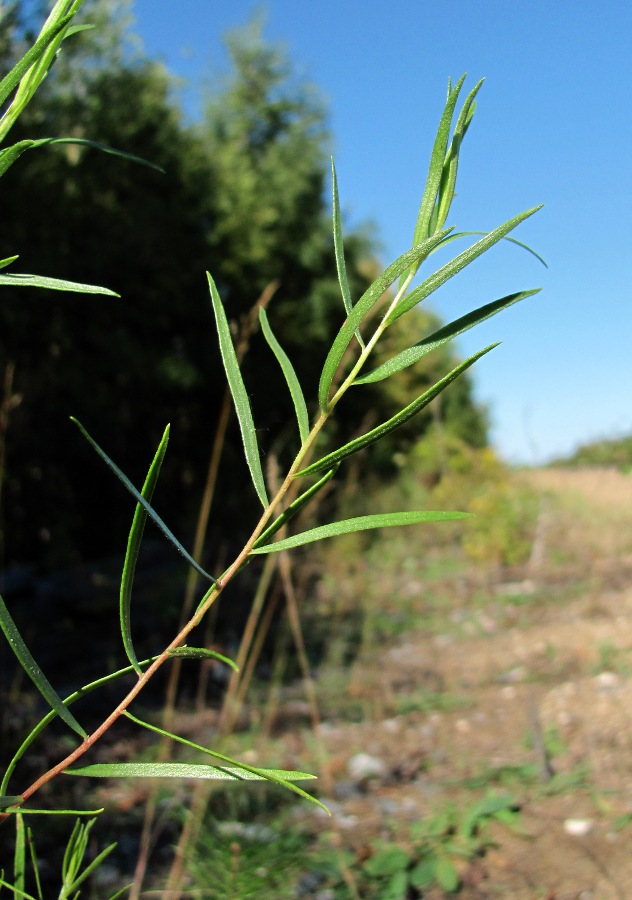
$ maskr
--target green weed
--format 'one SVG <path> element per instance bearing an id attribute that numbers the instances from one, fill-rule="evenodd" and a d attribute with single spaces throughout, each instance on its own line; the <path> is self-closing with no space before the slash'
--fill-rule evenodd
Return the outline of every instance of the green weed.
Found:
<path id="1" fill-rule="evenodd" d="M 515 830 L 519 828 L 519 808 L 513 796 L 489 792 L 482 798 L 462 810 L 455 804 L 446 804 L 439 810 L 421 820 L 412 827 L 408 839 L 400 842 L 378 840 L 372 845 L 370 857 L 359 867 L 354 867 L 350 859 L 345 860 L 352 870 L 356 883 L 357 896 L 382 900 L 401 900 L 405 897 L 416 898 L 424 896 L 425 892 L 433 888 L 439 888 L 447 892 L 457 892 L 462 882 L 462 877 L 469 864 L 483 855 L 495 843 L 488 828 L 493 821 Z M 331 876 L 330 885 L 337 899 L 352 897 L 346 882 L 339 876 Z M 329 872 L 335 865 L 337 860 L 329 858 Z"/>

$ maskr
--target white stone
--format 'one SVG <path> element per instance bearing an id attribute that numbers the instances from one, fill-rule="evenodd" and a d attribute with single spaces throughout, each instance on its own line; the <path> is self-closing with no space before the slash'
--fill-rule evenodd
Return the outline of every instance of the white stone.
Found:
<path id="1" fill-rule="evenodd" d="M 586 836 L 592 832 L 595 826 L 594 820 L 588 819 L 566 819 L 563 826 L 566 833 L 572 836 L 582 837 Z"/>

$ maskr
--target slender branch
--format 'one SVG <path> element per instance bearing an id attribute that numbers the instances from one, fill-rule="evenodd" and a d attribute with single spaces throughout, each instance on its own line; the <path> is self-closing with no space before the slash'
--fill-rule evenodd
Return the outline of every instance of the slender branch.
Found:
<path id="1" fill-rule="evenodd" d="M 242 550 L 217 583 L 212 585 L 204 596 L 195 613 L 174 639 L 140 677 L 127 695 L 97 729 L 67 756 L 32 783 L 22 794 L 23 801 L 28 799 L 42 787 L 63 772 L 91 749 L 127 709 L 157 671 L 169 657 L 169 651 L 181 645 L 192 630 L 198 625 L 226 587 L 248 559 L 253 546 L 259 536 L 293 484 L 295 475 L 329 417 L 330 413 L 321 413 L 314 424 L 307 439 L 299 451 L 281 486 L 263 514 Z M 4 821 L 11 813 L 1 813 L 0 822 Z"/>

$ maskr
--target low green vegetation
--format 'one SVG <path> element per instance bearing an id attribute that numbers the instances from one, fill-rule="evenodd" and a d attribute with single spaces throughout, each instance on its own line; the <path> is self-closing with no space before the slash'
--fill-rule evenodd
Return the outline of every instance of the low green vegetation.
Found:
<path id="1" fill-rule="evenodd" d="M 624 473 L 632 472 L 632 435 L 623 437 L 599 440 L 582 445 L 569 456 L 555 460 L 551 465 L 567 467 L 613 467 Z"/>

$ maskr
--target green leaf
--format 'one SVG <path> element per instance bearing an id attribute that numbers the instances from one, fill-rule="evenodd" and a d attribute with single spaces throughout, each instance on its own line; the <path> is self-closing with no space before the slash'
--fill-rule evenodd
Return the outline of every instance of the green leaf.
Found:
<path id="1" fill-rule="evenodd" d="M 67 845 L 62 864 L 62 889 L 59 897 L 65 900 L 69 900 L 73 893 L 103 862 L 116 847 L 116 843 L 113 843 L 100 852 L 82 871 L 82 867 L 89 844 L 91 830 L 97 819 L 93 819 L 86 823 L 77 820 Z M 78 892 L 74 896 L 73 900 L 80 896 Z"/>
<path id="2" fill-rule="evenodd" d="M 332 157 L 331 162 L 332 184 L 333 226 L 334 245 L 336 262 L 339 282 L 341 290 L 344 307 L 348 315 L 353 307 L 347 275 L 342 234 L 341 217 L 337 179 L 334 161 Z"/>
<path id="3" fill-rule="evenodd" d="M 431 251 L 452 229 L 446 229 L 440 233 L 407 251 L 394 261 L 365 292 L 355 305 L 336 336 L 324 364 L 319 385 L 319 402 L 322 412 L 328 411 L 329 393 L 335 374 L 348 346 L 360 324 L 395 280 L 417 260 L 427 256 Z"/>
<path id="4" fill-rule="evenodd" d="M 44 809 L 25 807 L 21 807 L 19 811 L 25 815 L 44 815 L 48 816 L 55 815 L 67 815 L 80 816 L 87 815 L 94 816 L 104 812 L 104 808 L 85 810 L 78 809 L 56 808 Z M 3 812 L 14 812 L 11 810 L 6 810 Z"/>
<path id="5" fill-rule="evenodd" d="M 135 651 L 131 634 L 131 599 L 135 571 L 147 517 L 147 513 L 142 505 L 137 504 L 129 535 L 120 588 L 120 624 L 123 643 L 128 658 L 138 675 L 142 674 Z M 144 484 L 141 493 L 147 502 L 151 501 L 160 472 L 168 444 L 170 427 L 167 425 L 150 467 Z"/>
<path id="6" fill-rule="evenodd" d="M 371 877 L 380 877 L 389 876 L 407 868 L 410 861 L 409 854 L 402 848 L 396 845 L 393 845 L 381 848 L 374 853 L 365 864 L 363 868 Z"/>
<path id="7" fill-rule="evenodd" d="M 108 846 L 93 859 L 80 874 L 75 874 L 73 878 L 69 879 L 69 883 L 66 888 L 68 895 L 79 887 L 104 861 L 113 851 L 116 847 L 118 843 L 114 842 Z M 86 847 L 82 849 L 81 862 L 85 854 Z"/>
<path id="8" fill-rule="evenodd" d="M 475 99 L 485 79 L 481 79 L 473 88 L 466 99 L 460 112 L 443 166 L 440 185 L 437 196 L 436 213 L 437 224 L 440 228 L 445 221 L 448 214 L 454 197 L 461 143 L 470 125 L 476 105 Z"/>
<path id="9" fill-rule="evenodd" d="M 408 876 L 406 871 L 398 871 L 390 877 L 386 885 L 384 885 L 377 896 L 377 900 L 401 900 L 407 896 L 408 880 Z"/>
<path id="10" fill-rule="evenodd" d="M 418 863 L 411 871 L 409 875 L 409 880 L 412 887 L 419 888 L 427 887 L 435 883 L 436 856 L 434 852 L 430 852 L 427 856 Z"/>
<path id="11" fill-rule="evenodd" d="M 504 240 L 514 244 L 521 248 L 525 250 L 532 255 L 546 268 L 548 268 L 548 265 L 543 257 L 527 244 L 514 238 L 510 237 L 505 237 Z"/>
<path id="12" fill-rule="evenodd" d="M 78 145 L 88 147 L 146 167 L 165 175 L 165 169 L 135 154 L 119 150 L 108 145 L 88 139 L 70 137 L 66 138 L 44 138 L 32 141 L 31 148 L 38 148 L 50 145 L 69 144 Z"/>
<path id="13" fill-rule="evenodd" d="M 23 797 L 20 795 L 2 795 L 0 798 L 0 811 L 5 811 L 8 807 L 20 805 L 23 803 Z"/>
<path id="14" fill-rule="evenodd" d="M 96 29 L 96 25 L 86 24 L 70 26 L 67 31 L 64 40 L 76 34 L 84 32 L 93 31 Z"/>
<path id="15" fill-rule="evenodd" d="M 14 871 L 13 876 L 15 888 L 23 892 L 25 888 L 26 850 L 26 836 L 23 816 L 18 812 L 16 815 L 16 836 L 14 852 Z"/>
<path id="16" fill-rule="evenodd" d="M 27 829 L 27 841 L 31 862 L 32 869 L 36 884 L 37 893 L 39 900 L 43 900 L 43 895 L 39 870 L 39 867 L 34 839 L 32 830 L 29 826 Z"/>
<path id="17" fill-rule="evenodd" d="M 259 537 L 252 547 L 257 548 L 269 543 L 271 537 L 276 533 L 302 509 L 306 506 L 309 502 L 331 479 L 337 470 L 338 466 L 336 465 L 317 482 L 290 504 L 287 508 Z"/>
<path id="18" fill-rule="evenodd" d="M 509 242 L 525 250 L 534 257 L 546 268 L 548 268 L 546 261 L 540 254 L 527 244 L 512 237 L 505 236 L 502 240 Z M 464 232 L 453 233 L 444 239 L 440 246 L 442 247 L 453 241 L 469 236 L 484 236 L 487 232 L 479 231 L 462 231 Z"/>
<path id="19" fill-rule="evenodd" d="M 218 333 L 221 354 L 227 378 L 232 395 L 241 431 L 245 455 L 256 491 L 264 508 L 269 505 L 258 448 L 256 432 L 249 400 L 233 345 L 228 322 L 224 308 L 211 275 L 207 274 Z"/>
<path id="20" fill-rule="evenodd" d="M 413 246 L 420 243 L 430 236 L 430 224 L 441 181 L 453 115 L 460 91 L 466 77 L 464 74 L 454 88 L 450 91 L 441 117 L 432 151 L 427 178 L 418 214 L 413 237 Z"/>
<path id="21" fill-rule="evenodd" d="M 183 547 L 166 525 L 141 494 L 118 467 L 105 453 L 93 439 L 77 419 L 71 416 L 71 420 L 75 423 L 85 438 L 131 494 L 144 509 L 152 520 L 178 551 L 197 572 L 214 584 L 218 584 L 215 578 L 203 569 Z"/>
<path id="22" fill-rule="evenodd" d="M 239 774 L 234 773 L 246 772 L 248 778 L 269 780 L 311 801 L 328 812 L 327 808 L 317 800 L 292 782 L 296 780 L 312 779 L 316 776 L 303 773 L 288 773 L 281 770 L 273 770 L 254 767 L 237 761 L 225 755 L 193 742 L 144 721 L 132 715 L 129 711 L 125 711 L 126 717 L 140 726 L 169 739 L 227 763 L 230 768 L 201 766 L 203 773 L 200 777 L 207 778 L 220 777 L 209 774 L 204 774 L 210 768 L 229 773 L 228 778 L 240 778 Z"/>
<path id="23" fill-rule="evenodd" d="M 354 386 L 380 381 L 401 370 L 413 364 L 426 355 L 483 321 L 523 299 L 538 293 L 541 289 L 535 289 L 512 294 L 487 304 L 444 326 L 418 343 L 396 355 L 368 374 L 358 378 L 354 382 Z"/>
<path id="24" fill-rule="evenodd" d="M 51 710 L 30 732 L 14 755 L 8 766 L 0 786 L 0 792 L 6 791 L 11 776 L 18 762 L 35 739 L 57 715 L 56 710 Z M 102 686 L 134 672 L 132 665 L 112 673 L 86 685 L 73 693 L 63 700 L 64 706 L 68 706 L 85 695 Z M 155 656 L 144 660 L 139 663 L 141 668 L 146 668 L 159 657 Z"/>
<path id="25" fill-rule="evenodd" d="M 400 426 L 413 417 L 437 396 L 453 381 L 481 357 L 499 344 L 493 344 L 475 354 L 459 365 L 427 391 L 393 417 L 365 434 L 334 451 L 295 474 L 296 477 L 315 473 L 331 467 L 345 458 L 374 443 Z"/>
<path id="26" fill-rule="evenodd" d="M 77 820 L 67 844 L 64 855 L 62 865 L 62 897 L 63 895 L 63 888 L 67 886 L 69 881 L 71 881 L 74 874 L 80 867 L 87 843 L 88 836 L 93 824 L 94 820 L 84 824 Z"/>
<path id="27" fill-rule="evenodd" d="M 441 857 L 437 859 L 435 870 L 435 876 L 439 885 L 443 890 L 452 892 L 458 889 L 460 882 L 458 871 L 453 863 L 447 857 Z"/>
<path id="28" fill-rule="evenodd" d="M 113 763 L 95 764 L 82 767 L 65 769 L 64 774 L 75 776 L 109 778 L 113 777 L 136 778 L 176 778 L 226 780 L 270 780 L 293 781 L 313 779 L 317 776 L 306 773 L 294 771 L 271 769 L 261 769 L 255 770 L 250 767 L 246 768 L 239 764 L 233 767 L 218 767 L 206 764 L 170 763 L 129 763 Z"/>
<path id="29" fill-rule="evenodd" d="M 205 648 L 191 647 L 185 645 L 180 647 L 174 648 L 168 651 L 168 656 L 171 657 L 193 659 L 210 659 L 219 661 L 227 665 L 237 673 L 239 670 L 235 662 L 231 659 L 217 652 Z"/>
<path id="30" fill-rule="evenodd" d="M 522 212 L 487 234 L 477 242 L 432 274 L 418 287 L 409 294 L 405 295 L 392 312 L 387 316 L 387 323 L 391 324 L 401 316 L 427 297 L 504 237 L 519 224 L 541 209 L 542 204 Z"/>
<path id="31" fill-rule="evenodd" d="M 6 268 L 8 266 L 12 263 L 19 258 L 18 255 L 16 255 L 0 260 L 0 269 Z"/>
<path id="32" fill-rule="evenodd" d="M 491 792 L 482 799 L 469 807 L 466 811 L 460 824 L 459 831 L 463 838 L 467 839 L 472 837 L 475 833 L 478 827 L 484 823 L 484 820 L 490 817 L 496 817 L 500 812 L 513 809 L 516 805 L 516 798 L 510 795 L 501 795 Z"/>
<path id="33" fill-rule="evenodd" d="M 10 646 L 25 672 L 34 683 L 44 698 L 51 707 L 69 727 L 73 729 L 81 738 L 85 739 L 87 734 L 74 717 L 63 704 L 60 698 L 31 655 L 14 622 L 2 597 L 0 595 L 0 627 L 4 633 Z"/>
<path id="34" fill-rule="evenodd" d="M 23 274 L 12 274 L 10 275 L 0 275 L 0 285 L 19 287 L 36 287 L 54 290 L 119 297 L 119 294 L 106 288 L 47 277 Z"/>
<path id="35" fill-rule="evenodd" d="M 16 64 L 0 83 L 0 105 L 4 104 L 10 94 L 18 85 L 31 66 L 39 60 L 48 46 L 65 28 L 74 16 L 74 11 L 42 31 L 33 45 Z"/>
<path id="36" fill-rule="evenodd" d="M 8 170 L 8 168 L 17 161 L 22 154 L 32 147 L 34 142 L 31 140 L 23 140 L 0 151 L 0 177 Z"/>
<path id="37" fill-rule="evenodd" d="M 0 151 L 0 176 L 4 174 L 26 151 L 50 145 L 65 144 L 72 144 L 86 146 L 100 151 L 147 167 L 164 174 L 163 168 L 136 155 L 115 149 L 107 145 L 86 139 L 74 138 L 44 138 L 36 140 L 23 140 Z"/>
<path id="38" fill-rule="evenodd" d="M 35 44 L 35 53 L 32 49 L 26 54 L 29 65 L 25 66 L 23 59 L 17 63 L 19 80 L 14 98 L 0 121 L 0 139 L 4 138 L 32 98 L 46 76 L 59 51 L 61 44 L 72 30 L 67 26 L 83 3 L 83 0 L 58 0 L 51 11 Z M 9 73 L 9 82 L 6 86 L 10 92 L 15 86 L 15 74 Z"/>
<path id="39" fill-rule="evenodd" d="M 282 540 L 252 550 L 252 554 L 262 554 L 291 549 L 312 542 L 349 533 L 385 527 L 397 527 L 431 522 L 450 521 L 457 520 L 469 517 L 468 513 L 448 511 L 425 511 L 410 511 L 371 515 L 352 518 L 317 527 Z"/>
<path id="40" fill-rule="evenodd" d="M 334 246 L 338 277 L 344 306 L 348 316 L 351 312 L 353 305 L 347 276 L 343 241 L 337 177 L 333 158 L 331 159 L 332 181 L 333 229 Z M 359 345 L 363 348 L 365 345 L 359 331 L 355 331 Z"/>
<path id="41" fill-rule="evenodd" d="M 265 308 L 260 306 L 259 311 L 260 322 L 264 336 L 280 365 L 284 375 L 293 401 L 302 444 L 307 440 L 309 433 L 309 419 L 303 392 L 295 371 L 289 358 L 277 340 L 272 331 Z"/>
<path id="42" fill-rule="evenodd" d="M 516 798 L 511 795 L 501 795 L 491 792 L 484 797 L 484 798 L 474 805 L 472 809 L 476 816 L 481 817 L 486 817 L 495 816 L 499 811 L 516 808 L 517 803 Z"/>
<path id="43" fill-rule="evenodd" d="M 13 885 L 4 880 L 4 879 L 0 874 L 0 887 L 6 887 L 13 891 L 14 898 L 17 897 L 24 898 L 24 900 L 38 900 L 32 895 L 27 893 L 17 888 Z"/>
<path id="44" fill-rule="evenodd" d="M 131 884 L 125 886 L 109 897 L 108 900 L 118 900 L 124 896 L 125 892 L 129 890 L 133 885 L 133 883 L 129 883 Z"/>

